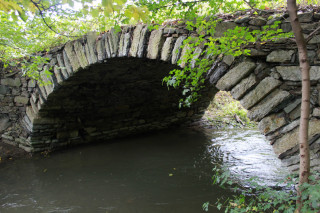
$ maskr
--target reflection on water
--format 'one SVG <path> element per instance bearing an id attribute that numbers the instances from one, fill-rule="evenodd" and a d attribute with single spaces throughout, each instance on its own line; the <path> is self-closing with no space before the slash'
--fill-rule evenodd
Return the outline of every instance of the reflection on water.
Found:
<path id="1" fill-rule="evenodd" d="M 208 200 L 214 201 L 223 196 L 230 196 L 231 192 L 211 185 L 212 168 L 217 165 L 225 165 L 235 174 L 240 174 L 240 179 L 253 175 L 263 177 L 272 182 L 282 169 L 278 161 L 272 153 L 271 147 L 267 143 L 255 130 L 237 130 L 209 132 L 199 132 L 188 129 L 177 130 L 161 132 L 133 138 L 117 140 L 106 143 L 80 147 L 53 154 L 45 158 L 41 157 L 10 163 L 0 167 L 0 212 L 108 212 L 132 213 L 169 212 L 202 212 L 201 205 Z M 220 212 L 211 207 L 210 212 Z"/>
<path id="2" fill-rule="evenodd" d="M 275 186 L 279 181 L 283 180 L 288 174 L 287 168 L 282 165 L 280 160 L 278 159 L 273 151 L 272 147 L 265 138 L 258 130 L 252 129 L 243 130 L 240 129 L 236 130 L 225 130 L 206 133 L 211 137 L 212 144 L 207 147 L 209 152 L 213 155 L 212 159 L 219 158 L 222 160 L 222 164 L 232 175 L 235 178 L 239 181 L 239 184 L 244 184 L 247 179 L 256 177 L 268 186 Z"/>

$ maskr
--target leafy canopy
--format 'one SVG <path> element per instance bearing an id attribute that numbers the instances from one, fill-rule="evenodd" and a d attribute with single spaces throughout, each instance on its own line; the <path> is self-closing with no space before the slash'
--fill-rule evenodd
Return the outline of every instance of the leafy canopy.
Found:
<path id="1" fill-rule="evenodd" d="M 16 62 L 16 64 L 24 63 L 26 68 L 24 74 L 35 79 L 42 79 L 36 68 L 27 68 L 32 63 L 38 63 L 38 67 L 46 63 L 32 53 L 42 51 L 46 51 L 50 48 L 77 38 L 90 31 L 102 32 L 113 27 L 119 30 L 121 25 L 126 24 L 134 24 L 141 22 L 152 25 L 156 27 L 164 23 L 169 20 L 197 20 L 196 23 L 188 22 L 189 28 L 199 28 L 212 34 L 216 20 L 204 21 L 204 17 L 213 15 L 219 13 L 227 13 L 252 7 L 263 9 L 275 3 L 281 5 L 284 1 L 248 0 L 226 0 L 161 0 L 157 1 L 151 0 L 139 0 L 135 1 L 123 0 L 31 0 L 0 0 L 0 60 L 6 64 L 11 63 L 17 58 L 25 57 L 26 60 Z M 186 96 L 184 105 L 189 105 L 198 98 L 197 91 L 201 86 L 203 82 L 202 78 L 212 60 L 212 56 L 203 60 L 193 59 L 195 56 L 193 51 L 199 43 L 208 47 L 207 55 L 215 55 L 225 51 L 225 52 L 235 51 L 236 55 L 247 54 L 247 52 L 239 53 L 243 50 L 235 47 L 242 42 L 238 39 L 231 38 L 227 34 L 224 39 L 205 41 L 204 37 L 197 38 L 199 40 L 193 42 L 191 38 L 187 39 L 184 44 L 193 43 L 188 50 L 184 59 L 186 64 L 192 61 L 193 66 L 187 65 L 183 71 L 175 71 L 171 72 L 171 78 L 166 78 L 167 85 L 177 87 L 182 82 L 185 86 L 184 95 Z M 251 43 L 253 40 L 245 29 L 238 30 L 241 36 L 246 36 Z M 232 39 L 231 46 L 228 44 Z M 178 75 L 173 77 L 174 72 Z M 216 45 L 220 43 L 219 47 Z"/>

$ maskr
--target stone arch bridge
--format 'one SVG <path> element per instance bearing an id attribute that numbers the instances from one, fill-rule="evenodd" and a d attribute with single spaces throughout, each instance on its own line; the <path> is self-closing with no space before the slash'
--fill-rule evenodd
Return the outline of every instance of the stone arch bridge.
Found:
<path id="1" fill-rule="evenodd" d="M 122 27 L 122 32 L 117 33 L 111 30 L 101 35 L 89 34 L 80 39 L 69 42 L 42 55 L 50 59 L 50 63 L 44 66 L 42 70 L 52 68 L 53 74 L 49 79 L 53 84 L 41 86 L 29 79 L 22 77 L 20 72 L 8 72 L 3 69 L 0 87 L 0 130 L 2 141 L 18 146 L 26 151 L 33 152 L 70 145 L 118 137 L 168 127 L 200 118 L 217 91 L 222 90 L 231 91 L 232 96 L 236 99 L 249 111 L 249 119 L 259 122 L 259 129 L 273 145 L 275 152 L 291 170 L 298 170 L 298 134 L 301 97 L 301 82 L 296 45 L 288 39 L 249 47 L 251 51 L 251 56 L 235 59 L 229 56 L 215 62 L 207 74 L 206 87 L 202 91 L 202 98 L 190 108 L 178 109 L 180 90 L 168 90 L 162 83 L 162 79 L 171 69 L 178 68 L 177 62 L 184 54 L 185 50 L 180 47 L 187 36 L 197 36 L 197 31 L 187 31 L 184 24 L 179 25 L 164 26 L 150 32 L 146 25 L 128 26 Z M 308 42 L 308 53 L 311 65 L 311 77 L 312 87 L 311 92 L 310 143 L 312 151 L 312 166 L 319 171 L 320 127 L 320 105 L 319 101 L 320 79 L 320 35 L 316 35 Z M 291 30 L 287 14 L 275 15 L 267 11 L 259 11 L 259 15 L 251 15 L 244 12 L 238 12 L 238 17 L 221 21 L 217 26 L 215 36 L 221 36 L 223 32 L 236 26 L 246 26 L 252 29 L 260 29 L 264 25 L 268 25 L 277 20 L 281 21 L 280 27 L 286 32 Z M 320 13 L 305 13 L 299 15 L 305 35 L 319 27 Z M 197 47 L 197 53 L 203 52 L 203 48 Z"/>

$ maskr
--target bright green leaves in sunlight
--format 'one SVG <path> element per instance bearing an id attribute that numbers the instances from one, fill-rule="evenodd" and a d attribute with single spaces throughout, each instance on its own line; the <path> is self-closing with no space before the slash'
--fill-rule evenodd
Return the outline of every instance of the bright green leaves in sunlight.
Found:
<path id="1" fill-rule="evenodd" d="M 230 55 L 237 57 L 243 55 L 250 55 L 250 50 L 246 48 L 249 44 L 276 40 L 282 38 L 293 37 L 292 33 L 284 33 L 278 26 L 280 22 L 276 22 L 272 25 L 265 26 L 262 30 L 255 30 L 251 31 L 247 28 L 237 26 L 233 29 L 229 29 L 220 37 L 215 37 L 215 26 L 219 24 L 219 20 L 212 18 L 206 21 L 205 17 L 200 18 L 195 22 L 188 21 L 186 22 L 188 30 L 196 29 L 200 37 L 188 37 L 182 46 L 182 56 L 178 63 L 183 69 L 177 69 L 170 71 L 169 75 L 162 80 L 167 84 L 168 87 L 182 87 L 182 97 L 180 101 L 180 107 L 184 106 L 188 107 L 200 97 L 199 92 L 204 86 L 206 73 L 216 60 L 221 60 L 223 56 Z"/>

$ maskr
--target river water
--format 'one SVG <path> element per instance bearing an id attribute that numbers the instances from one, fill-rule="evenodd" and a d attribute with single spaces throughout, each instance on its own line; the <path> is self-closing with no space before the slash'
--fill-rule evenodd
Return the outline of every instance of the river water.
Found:
<path id="1" fill-rule="evenodd" d="M 260 133 L 256 130 L 204 130 L 179 129 L 175 130 L 165 131 L 135 137 L 116 140 L 106 143 L 93 144 L 86 146 L 77 147 L 60 152 L 52 153 L 46 157 L 40 156 L 25 160 L 18 160 L 0 166 L 0 213 L 8 212 L 29 213 L 39 212 L 62 213 L 68 212 L 139 213 L 192 213 L 203 212 L 202 204 L 207 201 L 213 203 L 219 198 L 231 196 L 233 192 L 212 185 L 213 167 L 226 167 L 235 178 L 239 185 L 245 185 L 245 180 L 250 177 L 257 176 L 262 179 L 269 185 L 274 185 L 276 181 L 286 175 L 286 170 L 273 153 L 272 148 Z M 213 206 L 208 212 L 219 212 Z"/>

